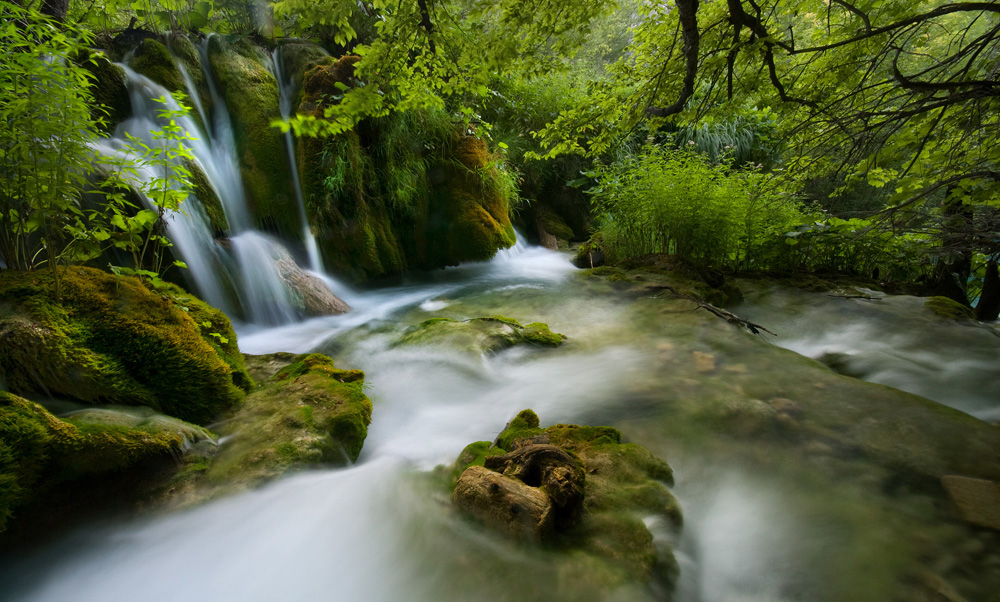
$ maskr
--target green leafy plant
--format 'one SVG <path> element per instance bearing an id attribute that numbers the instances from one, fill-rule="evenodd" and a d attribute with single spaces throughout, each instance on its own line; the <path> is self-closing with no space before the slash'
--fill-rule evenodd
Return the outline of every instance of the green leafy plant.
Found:
<path id="1" fill-rule="evenodd" d="M 91 40 L 89 33 L 67 24 L 59 24 L 44 15 L 4 0 L 0 5 L 0 42 L 5 50 L 0 55 L 0 174 L 0 256 L 4 267 L 30 270 L 46 264 L 53 269 L 56 298 L 60 296 L 58 265 L 73 256 L 79 232 L 87 228 L 79 201 L 93 153 L 89 143 L 97 137 L 97 125 L 91 116 L 87 84 L 91 76 L 86 69 L 72 61 Z"/>

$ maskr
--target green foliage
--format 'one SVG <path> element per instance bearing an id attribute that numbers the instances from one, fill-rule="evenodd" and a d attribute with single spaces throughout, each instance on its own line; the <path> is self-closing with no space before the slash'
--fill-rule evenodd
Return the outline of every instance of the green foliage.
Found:
<path id="1" fill-rule="evenodd" d="M 96 137 L 97 125 L 91 116 L 88 83 L 92 77 L 87 70 L 72 61 L 91 40 L 88 33 L 70 26 L 59 26 L 49 18 L 4 0 L 0 5 L 0 38 L 4 51 L 0 56 L 0 174 L 0 258 L 6 267 L 29 270 L 47 263 L 54 270 L 59 263 L 74 257 L 77 232 L 86 228 L 84 215 L 78 201 L 93 154 L 88 143 Z M 55 292 L 59 296 L 59 281 L 56 275 Z"/>
<path id="2" fill-rule="evenodd" d="M 673 253 L 693 264 L 743 270 L 756 270 L 774 267 L 783 252 L 783 233 L 804 221 L 804 214 L 795 198 L 782 189 L 775 178 L 756 170 L 731 171 L 724 165 L 714 164 L 704 156 L 689 150 L 675 150 L 648 145 L 639 155 L 599 168 L 596 173 L 598 185 L 591 191 L 599 219 L 602 248 L 612 262 L 648 253 Z"/>
<path id="3" fill-rule="evenodd" d="M 104 206 L 90 212 L 89 223 L 105 226 L 97 229 L 91 228 L 89 234 L 98 242 L 110 241 L 113 247 L 127 252 L 132 257 L 132 267 L 114 267 L 115 274 L 135 275 L 160 284 L 159 274 L 164 270 L 165 251 L 173 245 L 163 231 L 165 215 L 181 211 L 181 205 L 192 192 L 191 171 L 185 166 L 194 158 L 185 142 L 195 139 L 177 124 L 177 120 L 189 113 L 180 95 L 177 108 L 171 108 L 165 96 L 155 100 L 164 105 L 157 116 L 166 123 L 161 129 L 150 131 L 152 144 L 126 133 L 128 141 L 121 154 L 106 158 L 103 163 L 111 169 L 101 184 L 105 200 Z M 128 200 L 133 189 L 152 205 L 152 209 L 138 209 Z M 176 261 L 172 265 L 186 267 L 182 262 Z"/>

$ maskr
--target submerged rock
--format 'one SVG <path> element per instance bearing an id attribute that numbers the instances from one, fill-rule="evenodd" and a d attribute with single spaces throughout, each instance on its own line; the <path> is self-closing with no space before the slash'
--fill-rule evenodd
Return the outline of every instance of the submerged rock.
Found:
<path id="1" fill-rule="evenodd" d="M 62 396 L 85 403 L 113 403 L 144 406 L 192 422 L 206 424 L 224 410 L 237 405 L 252 385 L 236 343 L 236 338 L 227 316 L 172 284 L 153 292 L 136 278 L 115 276 L 92 268 L 74 267 L 61 270 L 62 300 L 56 303 L 51 270 L 34 272 L 0 271 L 0 380 L 13 394 Z"/>
<path id="2" fill-rule="evenodd" d="M 547 347 L 558 347 L 566 340 L 565 335 L 552 332 L 546 324 L 537 322 L 523 326 L 515 319 L 502 316 L 488 316 L 461 321 L 445 318 L 431 318 L 408 329 L 398 341 L 397 345 L 442 345 L 466 351 L 485 353 L 496 352 L 512 346 L 523 344 Z"/>
<path id="3" fill-rule="evenodd" d="M 597 559 L 612 568 L 587 577 L 609 581 L 601 585 L 654 580 L 666 585 L 676 577 L 676 564 L 670 551 L 658 548 L 646 524 L 653 517 L 658 517 L 677 530 L 682 523 L 679 506 L 665 485 L 673 484 L 671 467 L 637 444 L 621 444 L 621 434 L 614 428 L 558 424 L 543 429 L 535 412 L 525 409 L 514 418 L 492 444 L 484 441 L 471 444 L 460 454 L 453 471 L 453 502 L 460 510 L 491 528 L 521 540 L 542 542 L 557 549 L 584 554 L 583 566 Z"/>

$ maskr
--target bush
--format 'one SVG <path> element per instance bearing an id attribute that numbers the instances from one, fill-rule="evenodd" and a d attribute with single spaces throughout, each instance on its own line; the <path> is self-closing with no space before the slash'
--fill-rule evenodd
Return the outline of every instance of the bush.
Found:
<path id="1" fill-rule="evenodd" d="M 677 150 L 648 145 L 640 153 L 595 170 L 598 186 L 591 190 L 598 219 L 604 252 L 612 262 L 649 253 L 672 253 L 696 265 L 722 267 L 738 271 L 771 269 L 785 261 L 784 234 L 805 221 L 806 217 L 796 199 L 781 189 L 777 179 L 757 170 L 732 171 L 724 164 L 714 164 L 705 156 L 686 149 Z"/>

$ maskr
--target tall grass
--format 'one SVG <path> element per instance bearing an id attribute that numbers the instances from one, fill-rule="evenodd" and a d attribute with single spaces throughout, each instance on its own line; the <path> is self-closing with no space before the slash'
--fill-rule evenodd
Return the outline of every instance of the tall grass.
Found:
<path id="1" fill-rule="evenodd" d="M 735 271 L 771 269 L 786 254 L 784 234 L 805 221 L 806 216 L 796 199 L 782 190 L 768 174 L 755 170 L 733 171 L 723 164 L 712 163 L 708 157 L 690 150 L 665 148 L 650 145 L 635 155 L 598 168 L 595 174 L 599 184 L 591 191 L 604 251 L 612 262 L 649 253 L 672 253 L 693 264 L 731 269 Z"/>

